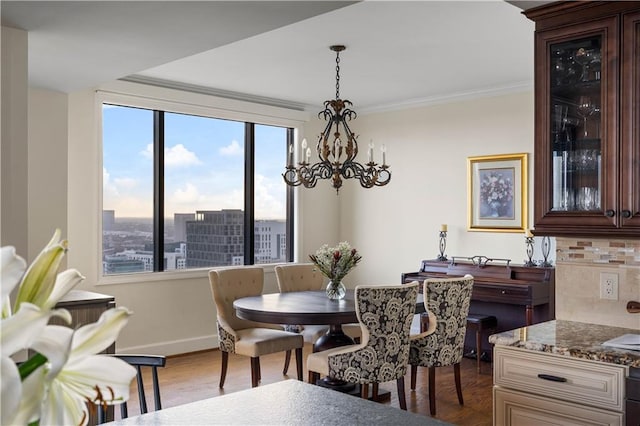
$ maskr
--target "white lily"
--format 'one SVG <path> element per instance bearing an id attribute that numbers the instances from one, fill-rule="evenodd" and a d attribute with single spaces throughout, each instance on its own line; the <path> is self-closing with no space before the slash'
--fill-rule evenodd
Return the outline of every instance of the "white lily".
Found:
<path id="1" fill-rule="evenodd" d="M 67 323 L 71 323 L 71 315 L 65 309 L 53 309 L 60 299 L 85 278 L 77 271 L 72 269 L 56 274 L 67 248 L 66 240 L 60 241 L 60 231 L 56 230 L 51 240 L 27 270 L 24 260 L 16 255 L 14 247 L 2 247 L 0 277 L 2 316 L 0 331 L 0 359 L 1 389 L 0 424 L 86 424 L 88 420 L 88 410 L 86 401 L 105 405 L 119 403 L 128 399 L 130 383 L 137 371 L 123 360 L 98 354 L 112 344 L 126 323 L 131 313 L 124 307 L 107 310 L 96 323 L 86 325 L 76 330 L 67 327 L 47 325 L 51 316 L 61 316 Z M 32 356 L 18 368 L 11 356 L 26 348 L 34 349 L 38 353 Z M 9 296 L 19 282 L 19 286 L 12 316 Z"/>
<path id="2" fill-rule="evenodd" d="M 12 419 L 20 403 L 23 392 L 23 384 L 20 379 L 18 368 L 10 356 L 23 349 L 29 348 L 45 328 L 47 323 L 52 315 L 57 315 L 70 322 L 71 318 L 69 312 L 65 310 L 43 311 L 38 307 L 29 303 L 23 303 L 19 311 L 13 316 L 3 319 L 0 331 L 0 342 L 1 354 L 0 361 L 2 374 L 1 393 L 1 424 L 13 423 Z M 32 407 L 21 409 L 24 417 L 28 419 L 33 415 Z"/>
<path id="3" fill-rule="evenodd" d="M 38 306 L 44 307 L 50 297 L 56 284 L 57 272 L 68 245 L 66 240 L 60 241 L 60 230 L 56 229 L 52 238 L 47 245 L 39 254 L 27 270 L 20 284 L 14 307 L 17 312 L 22 303 L 27 302 L 32 303 Z"/>
<path id="4" fill-rule="evenodd" d="M 16 255 L 15 248 L 11 246 L 1 247 L 0 254 L 0 299 L 3 319 L 11 314 L 9 296 L 19 281 L 26 269 L 26 263 L 24 259 Z"/>
<path id="5" fill-rule="evenodd" d="M 120 331 L 126 324 L 131 313 L 125 308 L 120 307 L 105 311 L 96 323 L 86 325 L 74 331 L 66 327 L 56 326 L 47 326 L 37 341 L 33 343 L 33 348 L 47 357 L 50 363 L 45 380 L 49 387 L 42 402 L 40 424 L 86 424 L 88 417 L 87 401 L 109 405 L 126 401 L 129 397 L 129 386 L 136 373 L 136 369 L 120 359 L 104 355 L 96 355 L 114 342 Z M 66 344 L 70 340 L 70 351 Z"/>

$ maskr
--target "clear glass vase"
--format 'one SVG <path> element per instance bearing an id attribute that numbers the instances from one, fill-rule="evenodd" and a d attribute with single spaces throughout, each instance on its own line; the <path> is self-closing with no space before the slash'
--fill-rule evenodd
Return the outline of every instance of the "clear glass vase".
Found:
<path id="1" fill-rule="evenodd" d="M 327 297 L 332 300 L 339 300 L 344 298 L 346 294 L 346 288 L 344 284 L 340 281 L 335 282 L 330 280 L 327 285 L 326 292 Z"/>

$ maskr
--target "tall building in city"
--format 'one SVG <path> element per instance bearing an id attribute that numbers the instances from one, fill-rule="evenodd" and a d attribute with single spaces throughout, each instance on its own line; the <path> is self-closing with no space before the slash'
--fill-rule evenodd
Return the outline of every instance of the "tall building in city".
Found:
<path id="1" fill-rule="evenodd" d="M 111 231 L 114 229 L 115 219 L 115 211 L 113 210 L 103 210 L 102 222 L 103 226 L 103 231 Z"/>
<path id="2" fill-rule="evenodd" d="M 244 265 L 244 211 L 236 209 L 223 210 L 217 211 L 197 211 L 194 220 L 186 221 L 187 235 L 186 260 L 187 268 L 236 265 Z M 254 224 L 255 243 L 254 248 L 254 263 L 273 263 L 286 261 L 286 227 L 285 220 L 256 220 Z"/>
<path id="3" fill-rule="evenodd" d="M 195 220 L 195 213 L 174 213 L 174 242 L 187 242 L 187 222 Z"/>
<path id="4" fill-rule="evenodd" d="M 187 268 L 207 267 L 214 266 L 232 265 L 235 258 L 243 256 L 244 220 L 244 214 L 242 210 L 236 209 L 224 209 L 219 211 L 197 211 L 194 220 L 186 221 L 187 263 Z"/>
<path id="5" fill-rule="evenodd" d="M 254 232 L 255 238 L 254 249 L 255 263 L 272 263 L 286 261 L 286 224 L 285 220 L 256 220 L 254 224 Z"/>

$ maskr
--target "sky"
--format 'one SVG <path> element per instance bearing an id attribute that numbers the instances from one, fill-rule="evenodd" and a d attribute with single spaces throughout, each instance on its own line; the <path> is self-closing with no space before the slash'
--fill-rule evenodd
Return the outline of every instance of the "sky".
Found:
<path id="1" fill-rule="evenodd" d="M 243 209 L 244 201 L 244 123 L 182 114 L 165 113 L 165 217 L 172 218 L 174 213 L 193 213 L 198 210 Z M 114 210 L 116 219 L 124 217 L 152 217 L 153 197 L 153 114 L 152 110 L 103 105 L 103 210 Z M 286 158 L 286 129 L 272 126 L 256 125 L 255 206 L 256 219 L 284 219 L 286 215 L 286 186 L 281 175 L 284 169 Z"/>

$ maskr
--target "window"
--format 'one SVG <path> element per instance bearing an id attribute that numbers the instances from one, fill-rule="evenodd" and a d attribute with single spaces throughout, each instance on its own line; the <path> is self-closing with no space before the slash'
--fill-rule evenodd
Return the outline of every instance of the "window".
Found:
<path id="1" fill-rule="evenodd" d="M 293 143 L 293 128 L 189 113 L 136 106 L 106 101 L 102 103 L 103 191 L 102 265 L 103 275 L 249 264 L 260 264 L 291 261 L 293 257 L 292 189 L 285 184 L 281 175 L 289 144 Z"/>

